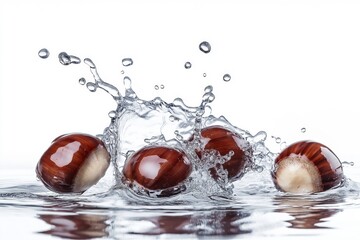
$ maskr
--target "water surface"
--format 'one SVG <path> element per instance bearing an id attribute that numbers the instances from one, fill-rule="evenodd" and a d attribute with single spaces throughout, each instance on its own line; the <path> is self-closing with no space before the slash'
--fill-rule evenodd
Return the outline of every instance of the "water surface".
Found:
<path id="1" fill-rule="evenodd" d="M 165 200 L 153 201 L 151 205 L 146 199 L 138 200 L 122 189 L 111 189 L 105 192 L 100 192 L 107 184 L 105 180 L 97 185 L 90 191 L 81 196 L 65 196 L 49 192 L 36 178 L 33 169 L 2 169 L 0 177 L 0 203 L 1 213 L 0 217 L 1 235 L 7 239 L 49 239 L 50 236 L 71 239 L 228 239 L 246 238 L 251 239 L 287 239 L 291 236 L 300 239 L 307 237 L 311 239 L 326 239 L 335 237 L 355 237 L 360 231 L 356 224 L 360 218 L 360 211 L 359 188 L 358 183 L 349 179 L 344 187 L 323 193 L 310 195 L 291 195 L 278 192 L 272 185 L 265 173 L 254 173 L 246 175 L 241 181 L 234 186 L 234 195 L 230 198 L 224 198 L 220 196 L 207 197 L 194 194 L 186 194 Z M 346 175 L 356 174 L 360 169 L 356 167 L 345 167 Z"/>

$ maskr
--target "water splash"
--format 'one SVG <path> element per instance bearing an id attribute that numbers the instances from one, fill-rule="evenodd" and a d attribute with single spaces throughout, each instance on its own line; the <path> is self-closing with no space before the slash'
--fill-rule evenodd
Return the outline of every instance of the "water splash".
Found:
<path id="1" fill-rule="evenodd" d="M 223 156 L 216 151 L 205 152 L 200 160 L 196 152 L 202 145 L 201 130 L 207 127 L 217 125 L 228 129 L 242 138 L 244 142 L 242 146 L 245 150 L 245 154 L 249 159 L 241 176 L 248 172 L 262 173 L 264 169 L 270 169 L 275 155 L 265 146 L 266 132 L 261 131 L 254 135 L 231 124 L 224 116 L 216 117 L 211 114 L 212 110 L 210 105 L 216 98 L 211 85 L 205 87 L 202 95 L 199 94 L 200 104 L 196 106 L 189 106 L 180 98 L 176 98 L 171 102 L 167 102 L 159 97 L 149 100 L 140 99 L 132 88 L 132 82 L 129 76 L 125 76 L 122 81 L 125 94 L 121 94 L 117 87 L 102 79 L 94 62 L 90 58 L 86 58 L 82 61 L 88 66 L 94 81 L 88 81 L 84 78 L 79 78 L 79 83 L 93 93 L 100 89 L 108 93 L 117 102 L 117 107 L 109 112 L 110 123 L 98 137 L 104 142 L 111 156 L 116 182 L 115 188 L 125 189 L 129 187 L 123 177 L 121 170 L 124 163 L 129 156 L 140 148 L 150 145 L 167 145 L 179 148 L 185 152 L 195 168 L 191 175 L 186 181 L 183 186 L 186 190 L 185 194 L 189 193 L 206 197 L 211 196 L 232 197 L 234 184 L 228 180 L 227 172 L 221 165 L 230 159 L 235 152 L 231 151 Z M 80 58 L 61 52 L 59 56 L 60 63 L 64 65 L 81 63 Z M 161 195 L 161 191 L 148 192 L 133 187 L 131 191 L 135 194 L 153 197 Z M 210 52 L 212 46 L 204 41 L 199 47 L 206 53 Z M 123 59 L 123 66 L 129 66 L 133 63 L 131 58 Z M 211 175 L 209 169 L 215 169 L 218 178 L 215 180 Z M 153 86 L 157 90 L 166 88 L 163 84 Z M 186 62 L 185 67 L 191 67 L 191 62 Z M 231 77 L 225 73 L 224 81 Z M 208 76 L 204 72 L 203 77 Z"/>
<path id="2" fill-rule="evenodd" d="M 116 174 L 116 179 L 122 179 L 121 167 L 130 154 L 147 145 L 170 145 L 184 150 L 194 165 L 196 170 L 186 182 L 185 187 L 189 191 L 203 195 L 207 188 L 207 194 L 212 195 L 231 196 L 233 189 L 233 184 L 227 180 L 227 171 L 220 166 L 234 154 L 229 151 L 228 155 L 222 156 L 215 151 L 204 154 L 206 161 L 200 161 L 196 151 L 201 146 L 200 133 L 203 128 L 215 125 L 223 126 L 241 136 L 247 144 L 246 149 L 250 149 L 245 153 L 250 157 L 254 151 L 254 157 L 247 166 L 245 171 L 253 171 L 260 172 L 267 167 L 272 156 L 264 144 L 266 133 L 261 131 L 254 137 L 248 132 L 234 126 L 224 117 L 216 117 L 211 114 L 210 104 L 216 99 L 211 85 L 205 87 L 200 104 L 194 107 L 188 106 L 180 97 L 169 103 L 158 97 L 148 101 L 138 98 L 131 85 L 131 80 L 128 76 L 124 77 L 123 85 L 125 89 L 125 95 L 121 96 L 117 88 L 103 81 L 97 72 L 95 64 L 88 58 L 83 61 L 89 66 L 95 81 L 86 83 L 89 90 L 94 91 L 98 88 L 103 89 L 116 99 L 118 104 L 117 109 L 110 112 L 111 123 L 104 131 L 101 137 L 109 150 L 112 161 L 118 170 Z M 137 194 L 149 196 L 160 196 L 162 191 L 146 191 L 132 186 L 133 190 Z M 209 168 L 215 168 L 219 177 L 216 181 L 209 174 Z M 154 89 L 163 89 L 164 85 L 154 85 Z M 122 180 L 117 182 L 120 185 L 127 184 Z"/>

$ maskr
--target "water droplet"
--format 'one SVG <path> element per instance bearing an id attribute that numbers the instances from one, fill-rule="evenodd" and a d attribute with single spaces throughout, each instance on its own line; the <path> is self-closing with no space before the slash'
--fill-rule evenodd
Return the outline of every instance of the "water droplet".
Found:
<path id="1" fill-rule="evenodd" d="M 85 85 L 86 81 L 86 79 L 85 78 L 81 78 L 80 77 L 79 82 L 81 85 Z"/>
<path id="2" fill-rule="evenodd" d="M 122 65 L 126 67 L 131 66 L 133 64 L 133 60 L 130 58 L 126 58 L 122 59 Z"/>
<path id="3" fill-rule="evenodd" d="M 203 77 L 206 77 L 208 75 L 205 73 L 203 73 Z"/>
<path id="4" fill-rule="evenodd" d="M 124 74 L 126 72 L 123 70 L 122 69 L 121 74 Z"/>
<path id="5" fill-rule="evenodd" d="M 350 161 L 351 162 L 346 161 L 342 161 L 342 163 L 343 165 L 354 166 L 354 162 Z"/>
<path id="6" fill-rule="evenodd" d="M 264 131 L 260 131 L 255 135 L 253 137 L 253 141 L 257 142 L 261 142 L 265 141 L 267 137 L 267 133 Z"/>
<path id="7" fill-rule="evenodd" d="M 86 88 L 87 87 L 89 91 L 94 92 L 97 90 L 97 85 L 95 83 L 89 82 L 86 84 Z"/>
<path id="8" fill-rule="evenodd" d="M 301 132 L 304 133 L 306 132 L 306 128 L 304 126 L 302 129 L 301 127 Z"/>
<path id="9" fill-rule="evenodd" d="M 207 93 L 212 92 L 213 91 L 213 87 L 210 85 L 209 85 L 205 87 L 204 92 Z"/>
<path id="10" fill-rule="evenodd" d="M 160 85 L 160 89 L 164 89 L 165 86 L 162 84 Z"/>
<path id="11" fill-rule="evenodd" d="M 68 55 L 66 52 L 62 52 L 58 55 L 59 61 L 62 65 L 77 64 L 81 63 L 81 59 L 75 56 L 71 55 Z"/>
<path id="12" fill-rule="evenodd" d="M 255 168 L 255 172 L 256 171 L 259 173 L 263 172 L 264 168 L 265 167 L 260 166 L 256 166 Z"/>
<path id="13" fill-rule="evenodd" d="M 173 115 L 170 115 L 169 118 L 170 122 L 180 121 L 180 118 L 177 117 Z"/>
<path id="14" fill-rule="evenodd" d="M 125 76 L 123 80 L 123 83 L 125 87 L 125 89 L 131 89 L 131 85 L 132 85 L 131 79 L 127 76 Z"/>
<path id="15" fill-rule="evenodd" d="M 228 74 L 224 74 L 223 79 L 225 82 L 229 82 L 231 80 L 231 76 Z"/>
<path id="16" fill-rule="evenodd" d="M 279 143 L 277 144 L 281 143 L 281 138 L 279 137 L 272 136 L 272 138 L 274 138 L 276 143 Z"/>
<path id="17" fill-rule="evenodd" d="M 93 61 L 89 58 L 85 58 L 84 61 L 84 63 L 88 65 L 90 68 L 95 69 L 96 67 L 96 66 Z"/>
<path id="18" fill-rule="evenodd" d="M 211 92 L 207 92 L 209 93 L 205 93 L 202 98 L 203 102 L 210 103 L 214 101 L 215 99 L 215 95 Z"/>
<path id="19" fill-rule="evenodd" d="M 280 150 L 284 150 L 287 146 L 287 143 L 285 141 L 281 143 L 280 146 Z"/>
<path id="20" fill-rule="evenodd" d="M 192 66 L 193 65 L 189 62 L 186 62 L 184 66 L 185 66 L 186 69 L 190 69 Z"/>
<path id="21" fill-rule="evenodd" d="M 157 85 L 155 85 L 154 88 L 155 90 L 159 90 L 159 86 Z"/>
<path id="22" fill-rule="evenodd" d="M 109 112 L 108 115 L 110 118 L 116 118 L 117 114 L 117 112 L 113 110 Z"/>
<path id="23" fill-rule="evenodd" d="M 206 41 L 204 41 L 200 43 L 199 48 L 202 52 L 207 53 L 209 53 L 211 50 L 211 45 Z"/>
<path id="24" fill-rule="evenodd" d="M 49 52 L 46 48 L 41 48 L 43 49 L 39 50 L 38 54 L 40 58 L 41 58 L 45 59 L 49 57 L 50 53 Z"/>

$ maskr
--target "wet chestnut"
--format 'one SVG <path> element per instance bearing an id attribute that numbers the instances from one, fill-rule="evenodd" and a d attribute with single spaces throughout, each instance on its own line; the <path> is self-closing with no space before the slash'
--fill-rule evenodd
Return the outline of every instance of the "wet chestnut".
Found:
<path id="1" fill-rule="evenodd" d="M 37 176 L 49 190 L 59 193 L 82 193 L 95 184 L 103 177 L 110 163 L 110 156 L 101 140 L 93 136 L 86 134 L 77 133 L 75 134 L 71 134 L 63 135 L 55 139 L 50 146 L 44 153 L 37 164 L 36 171 Z"/>
<path id="2" fill-rule="evenodd" d="M 275 165 L 272 171 L 272 177 L 276 188 L 284 192 L 299 193 L 312 193 L 324 191 L 337 186 L 341 185 L 344 178 L 342 164 L 336 155 L 326 146 L 320 143 L 309 141 L 299 141 L 301 142 L 294 143 L 283 150 L 275 160 Z"/>
<path id="3" fill-rule="evenodd" d="M 123 169 L 123 174 L 126 180 L 131 183 L 137 183 L 147 190 L 164 190 L 162 196 L 167 195 L 171 195 L 178 193 L 179 189 L 175 190 L 183 181 L 187 179 L 191 172 L 192 168 L 190 162 L 186 156 L 181 150 L 166 146 L 147 146 L 136 152 L 126 160 Z"/>
<path id="4" fill-rule="evenodd" d="M 234 132 L 227 129 L 221 126 L 210 126 L 202 129 L 200 133 L 201 137 L 201 143 L 202 147 L 197 153 L 199 158 L 203 159 L 203 155 L 205 151 L 215 150 L 222 156 L 229 154 L 231 152 L 233 153 L 229 160 L 225 161 L 222 165 L 223 169 L 228 172 L 228 178 L 231 182 L 241 177 L 244 173 L 245 167 L 249 165 L 251 161 L 251 148 L 249 143 L 243 138 L 239 135 Z M 211 174 L 215 179 L 218 177 L 215 168 L 210 169 Z"/>

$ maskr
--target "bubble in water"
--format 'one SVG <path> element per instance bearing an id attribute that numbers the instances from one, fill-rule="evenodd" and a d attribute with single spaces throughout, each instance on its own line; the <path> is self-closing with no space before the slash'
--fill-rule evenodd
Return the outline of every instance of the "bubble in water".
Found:
<path id="1" fill-rule="evenodd" d="M 122 59 L 122 65 L 126 67 L 131 66 L 133 64 L 133 60 L 130 58 L 126 58 Z"/>
<path id="2" fill-rule="evenodd" d="M 211 50 L 211 45 L 208 43 L 210 42 L 204 41 L 200 43 L 199 48 L 202 52 L 207 53 L 209 53 Z"/>
<path id="3" fill-rule="evenodd" d="M 41 48 L 43 49 L 39 50 L 38 54 L 40 58 L 41 58 L 45 59 L 49 57 L 50 53 L 49 52 L 46 48 Z"/>
<path id="4" fill-rule="evenodd" d="M 59 61 L 62 65 L 77 64 L 81 63 L 81 59 L 75 56 L 71 55 L 68 55 L 66 52 L 62 52 L 58 55 Z"/>
<path id="5" fill-rule="evenodd" d="M 155 85 L 154 88 L 155 90 L 159 90 L 159 86 L 157 85 Z"/>
<path id="6" fill-rule="evenodd" d="M 85 78 L 81 78 L 80 77 L 79 82 L 81 85 L 85 85 L 86 81 L 86 79 Z"/>
<path id="7" fill-rule="evenodd" d="M 203 73 L 203 77 L 206 77 L 208 75 L 205 73 Z"/>
<path id="8" fill-rule="evenodd" d="M 226 83 L 227 82 L 231 80 L 231 76 L 228 74 L 224 74 L 223 79 Z"/>
<path id="9" fill-rule="evenodd" d="M 306 132 L 306 128 L 304 126 L 302 129 L 301 127 L 301 132 L 304 133 Z"/>
<path id="10" fill-rule="evenodd" d="M 186 69 L 190 69 L 192 66 L 193 65 L 189 62 L 186 62 L 184 66 L 185 66 Z"/>

